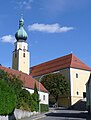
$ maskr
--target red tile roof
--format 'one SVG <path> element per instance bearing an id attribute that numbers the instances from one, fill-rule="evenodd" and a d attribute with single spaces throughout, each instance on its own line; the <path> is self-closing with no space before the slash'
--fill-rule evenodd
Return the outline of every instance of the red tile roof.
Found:
<path id="1" fill-rule="evenodd" d="M 44 74 L 46 74 L 57 71 L 62 69 L 69 68 L 75 68 L 84 70 L 91 71 L 91 68 L 89 67 L 80 60 L 75 56 L 72 54 L 68 54 L 68 55 L 55 59 L 38 65 L 32 67 L 30 71 L 31 71 L 30 75 L 34 77 L 40 76 Z"/>
<path id="2" fill-rule="evenodd" d="M 24 84 L 24 87 L 32 89 L 34 89 L 34 85 L 36 81 L 36 85 L 38 89 L 39 87 L 39 82 L 35 80 L 35 79 L 30 76 L 32 75 L 28 75 L 20 71 L 9 68 L 8 68 L 1 66 L 0 65 L 0 69 L 5 71 L 6 72 L 10 74 L 15 75 L 20 78 L 21 82 L 22 80 Z M 48 92 L 42 84 L 40 82 L 40 91 L 47 92 Z"/>

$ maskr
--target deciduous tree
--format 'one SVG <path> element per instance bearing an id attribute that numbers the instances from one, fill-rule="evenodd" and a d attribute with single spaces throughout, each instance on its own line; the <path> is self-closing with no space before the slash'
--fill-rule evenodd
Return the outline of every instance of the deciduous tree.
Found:
<path id="1" fill-rule="evenodd" d="M 41 81 L 41 82 L 48 91 L 49 91 L 50 95 L 51 95 L 55 98 L 56 104 L 58 101 L 58 99 L 60 95 L 65 95 L 69 93 L 69 83 L 66 79 L 65 81 L 65 77 L 60 73 L 55 73 L 53 74 L 49 74 L 43 77 Z"/>

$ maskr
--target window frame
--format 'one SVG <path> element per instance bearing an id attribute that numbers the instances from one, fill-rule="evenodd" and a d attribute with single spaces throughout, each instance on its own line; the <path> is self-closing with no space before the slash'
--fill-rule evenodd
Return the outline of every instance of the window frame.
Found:
<path id="1" fill-rule="evenodd" d="M 78 73 L 76 73 L 76 78 L 78 78 Z"/>
<path id="2" fill-rule="evenodd" d="M 23 57 L 25 58 L 25 53 L 23 53 Z"/>
<path id="3" fill-rule="evenodd" d="M 44 94 L 43 96 L 43 101 L 45 101 L 45 97 L 46 98 Z"/>

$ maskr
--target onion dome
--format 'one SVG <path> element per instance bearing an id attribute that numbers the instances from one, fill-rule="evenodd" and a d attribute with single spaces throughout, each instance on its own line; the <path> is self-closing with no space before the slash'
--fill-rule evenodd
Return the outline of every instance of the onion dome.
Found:
<path id="1" fill-rule="evenodd" d="M 15 35 L 15 37 L 17 40 L 18 41 L 26 41 L 26 40 L 28 36 L 25 30 L 24 29 L 24 21 L 22 17 L 19 21 L 19 28 Z"/>

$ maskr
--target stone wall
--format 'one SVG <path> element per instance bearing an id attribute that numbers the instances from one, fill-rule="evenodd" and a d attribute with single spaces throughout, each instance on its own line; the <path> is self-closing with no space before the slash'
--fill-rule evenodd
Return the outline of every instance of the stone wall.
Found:
<path id="1" fill-rule="evenodd" d="M 13 119 L 17 120 L 18 119 L 30 117 L 30 116 L 38 114 L 39 113 L 34 111 L 34 112 L 23 111 L 18 109 L 15 109 L 14 114 L 10 116 L 0 116 L 0 120 L 15 120 Z"/>

